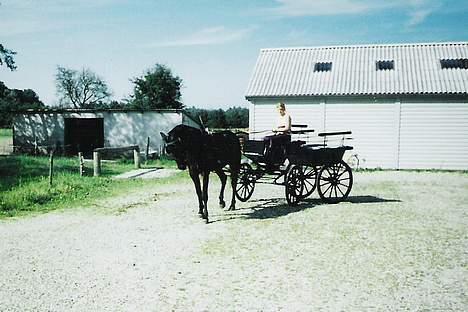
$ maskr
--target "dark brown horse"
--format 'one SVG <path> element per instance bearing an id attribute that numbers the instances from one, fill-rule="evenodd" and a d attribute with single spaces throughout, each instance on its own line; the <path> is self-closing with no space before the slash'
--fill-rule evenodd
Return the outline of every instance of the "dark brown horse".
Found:
<path id="1" fill-rule="evenodd" d="M 239 141 L 237 137 L 234 133 L 227 131 L 211 134 L 206 133 L 201 130 L 184 125 L 178 125 L 167 134 L 160 133 L 165 144 L 166 153 L 176 161 L 179 169 L 184 170 L 188 167 L 190 175 L 194 183 L 199 203 L 199 215 L 208 222 L 208 208 L 207 210 L 209 174 L 212 171 L 216 172 L 221 181 L 221 189 L 219 197 L 219 203 L 221 207 L 225 208 L 224 193 L 227 177 L 222 168 L 229 164 L 232 190 L 232 198 L 229 210 L 235 210 L 235 192 L 240 165 L 241 155 L 241 151 Z M 203 176 L 203 188 L 201 187 L 199 175 Z"/>

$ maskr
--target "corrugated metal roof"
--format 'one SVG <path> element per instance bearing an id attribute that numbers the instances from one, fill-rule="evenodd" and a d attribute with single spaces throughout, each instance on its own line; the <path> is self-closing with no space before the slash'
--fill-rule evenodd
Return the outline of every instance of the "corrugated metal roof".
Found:
<path id="1" fill-rule="evenodd" d="M 468 42 L 446 43 L 400 44 L 314 47 L 262 49 L 259 56 L 246 93 L 246 98 L 279 96 L 372 95 L 421 94 L 468 94 L 468 69 L 441 69 L 440 59 L 468 59 Z M 376 61 L 390 61 L 394 60 L 394 70 L 376 70 Z M 333 62 L 331 71 L 314 71 L 314 67 L 317 62 Z"/>

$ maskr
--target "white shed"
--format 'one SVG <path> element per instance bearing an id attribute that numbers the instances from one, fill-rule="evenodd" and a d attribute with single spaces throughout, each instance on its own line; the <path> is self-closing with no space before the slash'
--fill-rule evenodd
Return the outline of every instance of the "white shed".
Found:
<path id="1" fill-rule="evenodd" d="M 404 169 L 468 169 L 468 42 L 448 43 L 369 45 L 293 48 L 262 49 L 259 56 L 246 93 L 246 99 L 251 102 L 249 119 L 250 131 L 257 132 L 273 128 L 276 114 L 275 104 L 280 101 L 285 103 L 294 123 L 306 124 L 317 131 L 353 130 L 353 153 L 360 159 L 360 167 Z"/>
<path id="2" fill-rule="evenodd" d="M 149 138 L 150 144 L 150 152 L 159 152 L 162 146 L 161 131 L 167 132 L 179 124 L 185 124 L 196 128 L 200 126 L 181 110 L 119 110 L 49 109 L 40 111 L 34 110 L 17 113 L 13 121 L 13 143 L 15 152 L 29 152 L 34 151 L 42 153 L 55 147 L 62 149 L 67 154 L 75 154 L 79 151 L 87 153 L 98 147 L 118 147 L 134 145 L 138 145 L 142 151 L 145 149 Z"/>

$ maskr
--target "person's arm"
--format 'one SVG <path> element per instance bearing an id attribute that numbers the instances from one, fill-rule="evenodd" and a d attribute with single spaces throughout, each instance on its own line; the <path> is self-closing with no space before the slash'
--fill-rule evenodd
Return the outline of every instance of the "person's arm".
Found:
<path id="1" fill-rule="evenodd" d="M 290 132 L 291 130 L 292 120 L 290 115 L 288 113 L 287 118 L 287 120 L 286 125 L 284 131 L 286 132 Z"/>

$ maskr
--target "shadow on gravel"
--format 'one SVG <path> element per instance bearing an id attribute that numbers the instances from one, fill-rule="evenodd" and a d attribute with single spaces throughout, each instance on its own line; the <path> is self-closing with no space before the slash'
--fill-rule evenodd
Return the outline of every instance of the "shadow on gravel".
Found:
<path id="1" fill-rule="evenodd" d="M 234 219 L 265 219 L 276 218 L 284 216 L 317 206 L 324 205 L 331 205 L 318 198 L 316 199 L 305 199 L 295 206 L 290 206 L 286 203 L 284 198 L 272 198 L 268 199 L 258 199 L 249 201 L 250 203 L 254 203 L 255 205 L 250 207 L 238 209 L 233 212 L 228 212 L 215 216 L 224 218 L 210 223 L 233 220 Z M 373 196 L 349 196 L 344 202 L 355 204 L 364 204 L 396 202 L 401 202 L 400 200 L 392 199 L 385 199 Z M 249 212 L 241 212 L 244 210 Z"/>
<path id="2" fill-rule="evenodd" d="M 395 199 L 385 199 L 373 196 L 350 196 L 343 202 L 358 203 L 375 203 L 394 202 L 401 202 L 401 200 Z"/>

